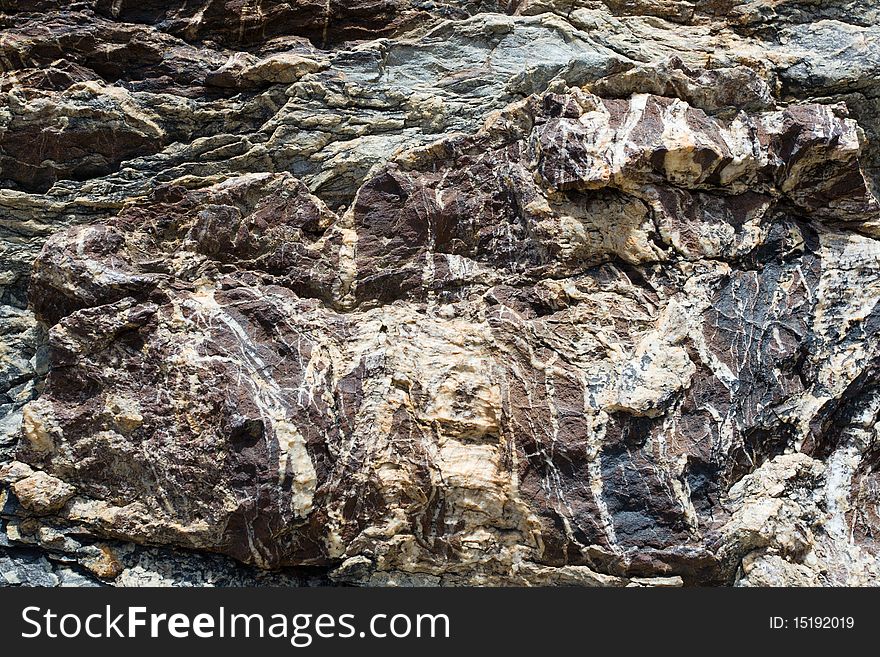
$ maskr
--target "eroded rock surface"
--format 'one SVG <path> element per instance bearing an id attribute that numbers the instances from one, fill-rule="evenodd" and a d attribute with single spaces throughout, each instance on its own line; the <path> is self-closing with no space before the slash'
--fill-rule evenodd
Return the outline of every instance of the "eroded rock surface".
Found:
<path id="1" fill-rule="evenodd" d="M 880 35 L 874 3 L 597 1 L 433 2 L 56 2 L 0 2 L 0 242 L 4 259 L 0 274 L 0 573 L 8 584 L 498 584 L 634 586 L 727 585 L 875 585 L 879 583 L 880 211 L 876 191 L 880 161 Z"/>

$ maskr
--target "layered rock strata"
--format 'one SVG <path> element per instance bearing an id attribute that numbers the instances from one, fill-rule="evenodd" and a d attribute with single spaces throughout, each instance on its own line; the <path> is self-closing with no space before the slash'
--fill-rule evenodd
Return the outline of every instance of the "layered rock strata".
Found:
<path id="1" fill-rule="evenodd" d="M 746 2 L 309 2 L 21 2 L 0 2 L 0 302 L 0 573 L 7 584 L 343 584 L 680 586 L 867 585 L 879 583 L 880 205 L 877 198 L 880 44 L 874 3 Z"/>

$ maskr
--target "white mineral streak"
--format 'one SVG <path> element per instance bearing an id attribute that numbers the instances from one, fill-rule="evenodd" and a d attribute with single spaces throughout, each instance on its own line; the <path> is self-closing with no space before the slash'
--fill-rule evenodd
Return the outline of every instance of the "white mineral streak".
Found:
<path id="1" fill-rule="evenodd" d="M 880 291 L 880 212 L 873 196 L 880 166 L 880 32 L 872 3 L 702 3 L 529 0 L 507 6 L 451 0 L 438 9 L 412 0 L 325 2 L 316 13 L 308 2 L 183 3 L 152 24 L 138 4 L 116 0 L 102 14 L 80 7 L 9 14 L 3 37 L 0 122 L 0 543 L 43 550 L 59 583 L 58 554 L 107 583 L 130 584 L 214 583 L 213 551 L 264 569 L 316 565 L 337 582 L 374 585 L 545 584 L 616 586 L 877 584 L 879 394 L 875 392 Z"/>
<path id="2" fill-rule="evenodd" d="M 816 293 L 815 330 L 824 340 L 828 352 L 815 360 L 819 365 L 817 376 L 819 385 L 805 395 L 798 416 L 803 436 L 809 431 L 809 421 L 823 404 L 839 395 L 860 372 L 872 346 L 864 342 L 847 340 L 846 336 L 853 330 L 859 330 L 861 323 L 880 301 L 880 245 L 876 240 L 852 233 L 843 235 L 824 232 L 820 234 L 824 266 Z"/>
<path id="3" fill-rule="evenodd" d="M 218 322 L 227 328 L 236 340 L 241 358 L 241 376 L 253 387 L 255 400 L 263 415 L 270 421 L 278 451 L 278 481 L 280 486 L 288 476 L 294 477 L 290 504 L 297 515 L 304 516 L 311 512 L 317 478 L 313 463 L 306 447 L 305 440 L 290 418 L 297 411 L 287 400 L 287 396 L 271 375 L 271 370 L 263 360 L 247 332 L 229 312 L 215 301 L 213 288 L 205 288 L 194 294 L 182 303 L 193 303 L 195 314 L 195 321 L 201 323 L 207 331 L 211 330 L 214 322 Z"/>
<path id="4" fill-rule="evenodd" d="M 590 477 L 590 489 L 600 515 L 600 523 L 609 543 L 615 551 L 621 552 L 615 533 L 613 519 L 603 497 L 603 485 L 601 455 L 601 448 L 605 434 L 605 429 L 608 417 L 604 411 L 597 411 L 590 405 L 588 396 L 584 396 L 584 414 L 589 422 L 589 454 L 588 469 Z M 586 391 L 588 384 L 585 379 L 582 384 Z"/>
<path id="5" fill-rule="evenodd" d="M 405 309 L 385 308 L 363 313 L 346 360 L 335 364 L 334 371 L 346 373 L 363 361 L 371 376 L 365 380 L 364 401 L 355 420 L 354 432 L 359 444 L 369 445 L 361 476 L 379 481 L 383 494 L 391 500 L 401 494 L 423 496 L 425 491 L 415 491 L 408 465 L 396 455 L 398 448 L 392 443 L 394 415 L 402 409 L 433 434 L 409 436 L 415 442 L 410 460 L 423 452 L 432 488 L 443 491 L 446 506 L 464 525 L 462 532 L 463 563 L 490 559 L 499 563 L 518 560 L 534 541 L 530 534 L 534 530 L 527 505 L 519 499 L 516 484 L 500 461 L 508 439 L 500 433 L 499 416 L 501 403 L 500 370 L 482 351 L 491 338 L 485 326 L 461 321 L 438 321 Z M 395 508 L 383 519 L 378 519 L 369 533 L 374 538 L 382 537 L 390 544 L 381 557 L 383 569 L 425 572 L 427 566 L 416 542 L 400 533 L 404 526 L 400 508 Z M 342 517 L 332 513 L 326 541 L 334 554 L 344 555 L 345 546 L 338 533 Z M 353 440 L 338 454 L 341 461 L 352 457 Z M 417 383 L 423 392 L 415 399 L 411 388 Z M 433 528 L 424 540 L 438 539 Z"/>

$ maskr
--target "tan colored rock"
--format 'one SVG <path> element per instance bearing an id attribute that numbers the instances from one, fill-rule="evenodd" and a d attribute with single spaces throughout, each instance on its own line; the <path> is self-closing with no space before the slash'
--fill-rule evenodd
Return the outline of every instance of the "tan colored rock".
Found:
<path id="1" fill-rule="evenodd" d="M 0 481 L 8 485 L 13 484 L 33 474 L 34 470 L 28 464 L 17 461 L 13 461 L 0 467 Z"/>
<path id="2" fill-rule="evenodd" d="M 722 529 L 725 557 L 739 559 L 755 550 L 769 548 L 780 555 L 801 562 L 815 542 L 814 530 L 821 525 L 823 519 L 817 485 L 825 473 L 825 467 L 822 463 L 803 454 L 789 454 L 776 457 L 745 477 L 730 489 L 726 503 L 734 512 Z"/>
<path id="3" fill-rule="evenodd" d="M 49 454 L 55 449 L 56 437 L 60 437 L 61 431 L 57 424 L 55 423 L 51 404 L 37 400 L 24 407 L 22 428 L 24 437 L 31 449 L 38 454 Z"/>
<path id="4" fill-rule="evenodd" d="M 24 508 L 38 515 L 46 515 L 56 512 L 61 509 L 68 500 L 73 496 L 75 489 L 60 479 L 47 474 L 41 471 L 37 471 L 33 474 L 19 480 L 12 484 L 12 490 Z"/>
<path id="5" fill-rule="evenodd" d="M 105 580 L 111 580 L 119 576 L 124 571 L 124 566 L 117 557 L 112 548 L 106 545 L 101 545 L 96 548 L 98 553 L 94 556 L 83 559 L 82 564 L 98 577 Z"/>
<path id="6" fill-rule="evenodd" d="M 105 405 L 105 409 L 112 415 L 113 421 L 123 433 L 128 433 L 138 428 L 143 422 L 143 418 L 140 407 L 135 399 L 117 396 L 110 396 Z"/>
<path id="7" fill-rule="evenodd" d="M 283 53 L 265 58 L 246 68 L 241 73 L 241 79 L 255 83 L 282 84 L 292 84 L 307 74 L 322 70 L 328 67 L 327 63 L 310 58 L 288 53 Z"/>

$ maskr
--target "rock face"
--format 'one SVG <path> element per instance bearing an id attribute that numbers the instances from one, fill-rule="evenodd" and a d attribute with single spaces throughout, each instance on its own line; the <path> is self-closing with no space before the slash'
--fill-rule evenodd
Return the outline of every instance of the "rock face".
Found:
<path id="1" fill-rule="evenodd" d="M 826 6 L 803 0 L 469 2 L 210 0 L 204 3 L 0 1 L 0 576 L 10 585 L 412 584 L 719 585 L 880 585 L 880 147 L 880 34 L 876 3 L 858 0 Z"/>

